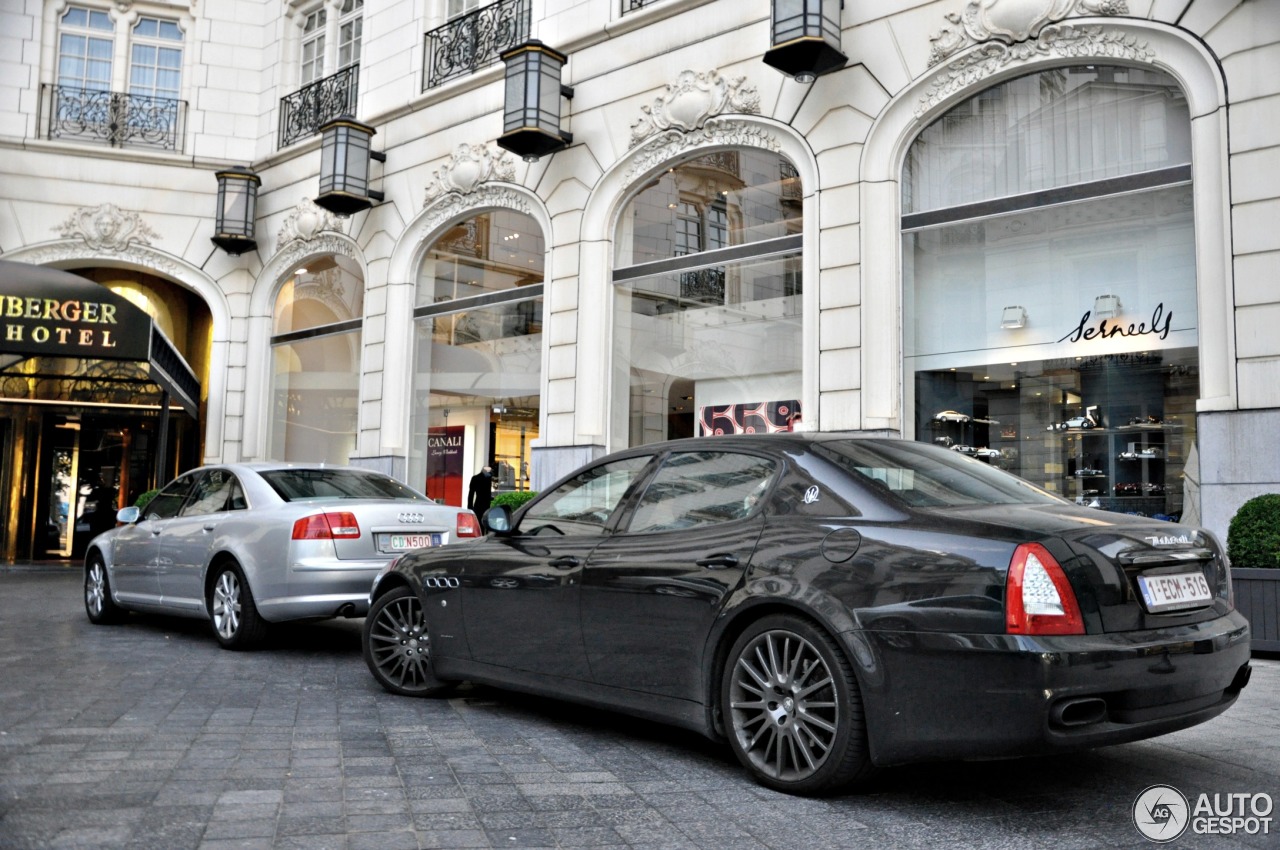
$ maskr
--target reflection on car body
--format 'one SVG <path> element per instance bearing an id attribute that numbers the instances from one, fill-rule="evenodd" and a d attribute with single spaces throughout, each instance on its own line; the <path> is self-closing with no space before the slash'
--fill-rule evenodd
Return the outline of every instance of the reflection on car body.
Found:
<path id="1" fill-rule="evenodd" d="M 878 766 L 923 760 L 1049 753 L 1143 739 L 1203 722 L 1230 707 L 1249 678 L 1249 625 L 1232 606 L 1228 569 L 1219 543 L 1203 530 L 1073 505 L 977 460 L 925 443 L 807 433 L 691 439 L 640 447 L 610 455 L 561 480 L 514 514 L 502 506 L 487 513 L 491 535 L 465 546 L 406 554 L 376 579 L 362 635 L 364 657 L 375 679 L 393 693 L 435 696 L 466 680 L 585 702 L 672 723 L 724 740 L 758 782 L 791 793 L 817 793 L 867 783 Z M 1167 589 L 1179 586 L 1196 588 L 1183 599 Z M 440 587 L 441 575 L 459 578 L 457 587 Z"/>

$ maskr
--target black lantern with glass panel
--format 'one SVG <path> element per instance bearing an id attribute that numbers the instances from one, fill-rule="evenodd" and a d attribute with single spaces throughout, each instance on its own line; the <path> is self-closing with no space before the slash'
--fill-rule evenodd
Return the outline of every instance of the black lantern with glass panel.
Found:
<path id="1" fill-rule="evenodd" d="M 320 194 L 315 200 L 315 204 L 339 215 L 349 215 L 371 207 L 374 201 L 382 202 L 384 193 L 369 189 L 370 159 L 385 163 L 385 153 L 371 150 L 370 140 L 375 133 L 374 128 L 359 122 L 349 115 L 344 115 L 330 121 L 321 127 L 322 136 L 320 180 Z"/>
<path id="2" fill-rule="evenodd" d="M 818 76 L 844 67 L 848 60 L 840 50 L 841 36 L 840 18 L 843 0 L 772 0 L 772 46 L 764 56 L 764 62 L 803 83 L 811 82 Z"/>
<path id="3" fill-rule="evenodd" d="M 572 141 L 572 134 L 560 130 L 560 97 L 573 97 L 573 88 L 561 84 L 562 68 L 568 57 L 536 40 L 531 40 L 501 53 L 505 66 L 505 93 L 503 134 L 496 140 L 498 145 L 530 161 L 566 148 Z"/>
<path id="4" fill-rule="evenodd" d="M 261 182 L 258 175 L 246 168 L 237 166 L 214 173 L 218 183 L 217 198 L 217 210 L 213 243 L 231 255 L 238 255 L 256 248 L 255 225 L 257 194 Z"/>

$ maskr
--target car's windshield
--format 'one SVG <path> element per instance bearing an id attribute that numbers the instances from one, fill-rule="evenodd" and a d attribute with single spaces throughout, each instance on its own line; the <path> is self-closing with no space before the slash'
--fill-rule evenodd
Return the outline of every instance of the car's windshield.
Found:
<path id="1" fill-rule="evenodd" d="M 924 444 L 908 441 L 885 442 L 853 439 L 815 443 L 812 451 L 882 490 L 886 490 L 912 507 L 954 507 L 989 504 L 1058 504 L 1058 498 L 1013 475 L 990 467 L 981 461 Z"/>
<path id="2" fill-rule="evenodd" d="M 260 472 L 261 476 L 284 501 L 336 500 L 341 499 L 430 501 L 424 496 L 392 478 L 380 474 L 346 469 L 292 468 Z"/>

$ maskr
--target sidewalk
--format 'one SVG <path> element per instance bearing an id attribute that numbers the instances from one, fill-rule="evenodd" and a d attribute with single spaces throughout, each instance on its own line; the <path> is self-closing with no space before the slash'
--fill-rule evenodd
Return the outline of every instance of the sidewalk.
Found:
<path id="1" fill-rule="evenodd" d="M 1280 794 L 1280 661 L 1257 659 L 1252 682 L 1234 708 L 1208 724 L 1147 742 L 1052 758 L 922 765 L 886 770 L 870 792 L 825 799 L 794 799 L 751 783 L 726 748 L 682 731 L 588 709 L 487 689 L 464 690 L 448 700 L 416 700 L 391 696 L 375 684 L 360 655 L 358 620 L 280 628 L 259 653 L 221 651 L 201 622 L 136 616 L 123 626 L 95 627 L 85 617 L 77 568 L 29 564 L 0 568 L 0 848 L 200 848 L 341 848 L 658 848 L 662 850 L 894 848 L 965 850 L 1012 848 L 1130 848 L 1152 846 L 1136 831 L 1131 810 L 1138 795 L 1153 785 L 1171 785 L 1193 802 L 1199 794 Z M 1275 848 L 1275 829 L 1268 835 L 1186 835 L 1169 846 Z"/>

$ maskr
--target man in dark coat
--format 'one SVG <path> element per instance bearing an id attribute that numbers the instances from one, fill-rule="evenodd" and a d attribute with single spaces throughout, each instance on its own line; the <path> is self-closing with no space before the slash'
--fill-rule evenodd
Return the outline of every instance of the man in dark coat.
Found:
<path id="1" fill-rule="evenodd" d="M 470 479 L 467 506 L 471 510 L 482 519 L 485 511 L 492 505 L 492 467 L 485 465 L 482 470 Z"/>

